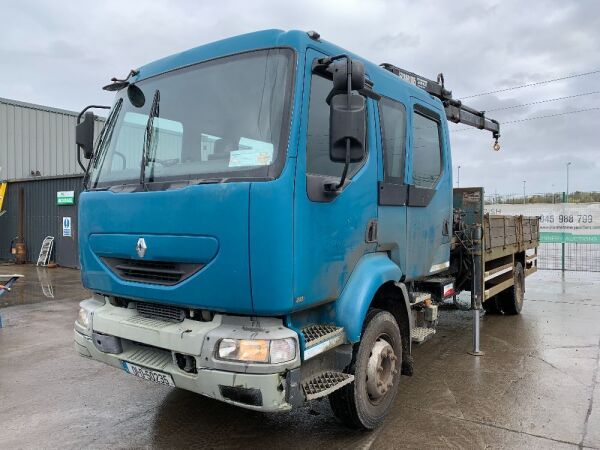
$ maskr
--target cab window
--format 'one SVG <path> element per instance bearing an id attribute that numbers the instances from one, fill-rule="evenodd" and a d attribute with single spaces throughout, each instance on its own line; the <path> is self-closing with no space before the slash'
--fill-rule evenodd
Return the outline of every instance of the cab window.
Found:
<path id="1" fill-rule="evenodd" d="M 423 108 L 415 108 L 413 119 L 412 171 L 413 184 L 418 187 L 427 188 L 434 188 L 442 172 L 441 133 L 441 122 L 438 115 Z"/>
<path id="2" fill-rule="evenodd" d="M 406 110 L 403 104 L 385 97 L 382 97 L 380 101 L 380 118 L 383 152 L 384 180 L 389 183 L 404 184 L 406 131 Z"/>

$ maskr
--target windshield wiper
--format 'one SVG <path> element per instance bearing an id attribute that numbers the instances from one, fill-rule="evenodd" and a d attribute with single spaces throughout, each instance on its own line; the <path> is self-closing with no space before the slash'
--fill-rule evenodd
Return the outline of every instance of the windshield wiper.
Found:
<path id="1" fill-rule="evenodd" d="M 144 140 L 143 152 L 142 156 L 140 178 L 140 184 L 145 185 L 145 172 L 148 162 L 150 162 L 150 152 L 154 130 L 153 122 L 155 117 L 159 116 L 160 91 L 156 89 L 154 96 L 146 126 Z"/>
<path id="2" fill-rule="evenodd" d="M 102 167 L 106 155 L 113 135 L 114 128 L 122 106 L 123 100 L 121 97 L 111 111 L 96 145 L 97 152 L 94 158 L 90 160 L 85 173 L 83 183 L 85 189 L 87 189 L 87 184 L 89 180 L 89 174 L 92 165 L 95 169 L 100 161 L 100 167 Z M 97 180 L 94 187 L 97 183 Z"/>

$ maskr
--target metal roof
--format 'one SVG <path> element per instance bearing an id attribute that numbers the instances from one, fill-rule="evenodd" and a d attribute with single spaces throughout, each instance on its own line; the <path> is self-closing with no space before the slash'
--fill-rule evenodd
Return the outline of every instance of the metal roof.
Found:
<path id="1" fill-rule="evenodd" d="M 82 174 L 76 160 L 75 129 L 77 112 L 23 102 L 10 99 L 0 98 L 0 180 L 4 181 L 9 180 L 64 176 Z M 103 125 L 103 119 L 98 119 L 96 126 L 97 134 Z"/>

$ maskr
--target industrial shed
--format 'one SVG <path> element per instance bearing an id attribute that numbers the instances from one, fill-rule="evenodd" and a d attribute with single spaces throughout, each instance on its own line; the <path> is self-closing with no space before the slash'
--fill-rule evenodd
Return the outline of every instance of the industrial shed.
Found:
<path id="1" fill-rule="evenodd" d="M 51 259 L 60 265 L 68 267 L 79 267 L 77 247 L 77 202 L 82 183 L 82 170 L 77 164 L 75 138 L 76 112 L 0 98 L 0 249 L 0 260 L 12 260 L 11 244 L 18 233 L 19 216 L 23 219 L 22 231 L 27 250 L 27 261 L 36 261 L 44 236 L 55 236 L 54 252 Z M 104 123 L 100 118 L 96 124 L 96 136 Z M 63 230 L 63 218 L 67 218 L 71 228 Z M 23 199 L 21 207 L 19 199 L 20 194 Z"/>

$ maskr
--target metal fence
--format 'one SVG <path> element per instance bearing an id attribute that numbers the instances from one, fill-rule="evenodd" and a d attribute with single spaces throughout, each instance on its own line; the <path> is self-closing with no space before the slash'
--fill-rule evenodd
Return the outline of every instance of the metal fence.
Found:
<path id="1" fill-rule="evenodd" d="M 538 251 L 538 265 L 539 269 L 600 272 L 600 192 L 574 192 L 567 197 L 566 194 L 533 194 L 526 197 L 514 195 L 498 195 L 486 196 L 485 211 L 491 214 L 537 216 L 540 217 L 540 243 Z"/>
<path id="2" fill-rule="evenodd" d="M 583 244 L 573 243 L 569 244 L 551 243 L 541 243 L 538 249 L 538 268 L 552 270 L 561 270 L 564 266 L 564 270 L 575 271 L 579 271 L 600 272 L 600 245 L 596 244 Z"/>
<path id="3" fill-rule="evenodd" d="M 600 202 L 600 191 L 588 191 L 584 192 L 578 191 L 568 193 L 564 192 L 544 193 L 531 193 L 524 196 L 522 193 L 502 194 L 493 194 L 485 193 L 485 205 L 502 204 L 540 204 L 538 203 L 555 204 L 564 202 L 571 203 L 591 203 Z"/>

